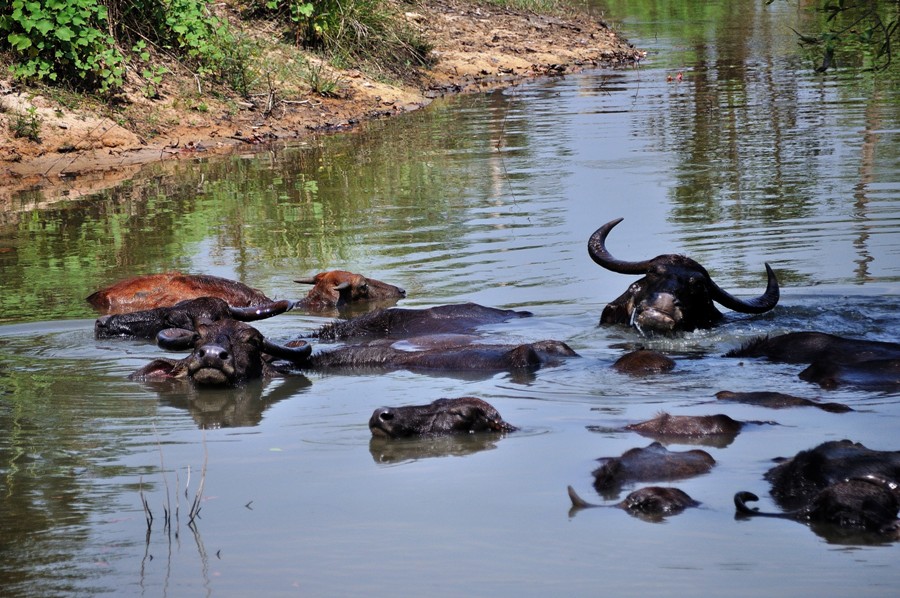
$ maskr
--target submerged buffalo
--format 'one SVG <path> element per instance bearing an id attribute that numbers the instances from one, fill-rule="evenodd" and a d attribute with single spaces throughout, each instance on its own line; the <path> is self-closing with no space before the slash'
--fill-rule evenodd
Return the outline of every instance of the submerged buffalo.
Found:
<path id="1" fill-rule="evenodd" d="M 172 306 L 185 300 L 208 296 L 221 298 L 234 307 L 249 307 L 263 305 L 273 302 L 264 293 L 239 282 L 211 275 L 171 272 L 140 276 L 124 280 L 91 294 L 86 301 L 103 314 L 123 313 Z M 396 301 L 405 296 L 405 291 L 398 287 L 349 272 L 336 270 L 320 273 L 311 278 L 295 281 L 314 285 L 305 298 L 296 302 L 296 306 L 311 310 L 324 309 L 359 301 Z"/>
<path id="2" fill-rule="evenodd" d="M 594 232 L 588 243 L 588 253 L 596 263 L 613 272 L 644 276 L 629 287 L 627 291 L 606 306 L 601 315 L 600 324 L 629 324 L 643 332 L 691 331 L 700 328 L 710 328 L 722 319 L 722 313 L 715 307 L 714 302 L 740 313 L 761 314 L 774 308 L 779 300 L 779 287 L 774 271 L 765 263 L 768 278 L 766 290 L 761 296 L 751 299 L 740 299 L 726 292 L 716 284 L 703 266 L 691 259 L 680 255 L 666 254 L 647 260 L 635 262 L 623 261 L 612 256 L 605 246 L 607 235 L 623 218 L 619 218 L 607 223 Z"/>
<path id="3" fill-rule="evenodd" d="M 744 424 L 723 414 L 700 416 L 683 416 L 673 415 L 663 412 L 650 420 L 628 425 L 626 429 L 640 434 L 658 439 L 676 439 L 682 437 L 692 438 L 714 436 L 725 436 L 733 438 L 739 433 Z"/>
<path id="4" fill-rule="evenodd" d="M 812 495 L 807 502 L 795 510 L 783 513 L 773 513 L 761 512 L 746 505 L 746 501 L 756 501 L 760 498 L 751 492 L 739 492 L 735 494 L 734 501 L 738 516 L 763 516 L 787 518 L 805 522 L 831 524 L 844 528 L 859 529 L 900 539 L 900 522 L 897 518 L 900 507 L 900 495 L 897 482 L 872 474 L 858 477 L 837 481 Z"/>
<path id="5" fill-rule="evenodd" d="M 246 323 L 230 319 L 216 321 L 201 320 L 194 322 L 194 330 L 172 329 L 161 331 L 158 337 L 159 344 L 166 348 L 180 349 L 190 345 L 194 351 L 182 360 L 159 358 L 135 372 L 129 377 L 134 380 L 187 380 L 201 386 L 235 386 L 254 379 L 265 378 L 281 370 L 274 360 L 281 359 L 294 364 L 308 360 L 312 347 L 305 343 L 299 346 L 278 345 L 269 341 L 256 329 Z"/>
<path id="6" fill-rule="evenodd" d="M 676 365 L 674 360 L 659 352 L 653 350 L 639 349 L 628 353 L 616 360 L 612 367 L 619 372 L 638 376 L 670 372 Z"/>
<path id="7" fill-rule="evenodd" d="M 823 388 L 832 389 L 844 384 L 867 387 L 893 389 L 900 387 L 900 343 L 847 338 L 820 332 L 794 332 L 771 337 L 756 338 L 740 348 L 727 352 L 725 357 L 761 357 L 772 361 L 786 363 L 809 364 L 799 375 L 801 379 L 818 384 Z"/>
<path id="8" fill-rule="evenodd" d="M 595 489 L 600 493 L 615 494 L 625 484 L 633 482 L 677 480 L 707 473 L 716 463 L 714 458 L 705 451 L 697 449 L 681 452 L 669 451 L 658 442 L 654 442 L 646 447 L 630 449 L 618 457 L 610 457 L 600 458 L 601 466 L 593 471 Z"/>
<path id="9" fill-rule="evenodd" d="M 311 355 L 301 367 L 315 370 L 378 369 L 400 369 L 446 371 L 495 371 L 525 369 L 531 370 L 559 364 L 565 358 L 579 355 L 563 342 L 554 339 L 516 345 L 503 345 L 471 343 L 421 350 L 406 350 L 393 345 L 378 343 L 345 346 Z"/>
<path id="10" fill-rule="evenodd" d="M 897 518 L 900 502 L 897 483 L 900 478 L 900 451 L 877 451 L 847 440 L 825 442 L 783 461 L 768 471 L 764 476 L 771 484 L 771 495 L 786 513 L 764 513 L 748 506 L 746 502 L 759 500 L 755 494 L 748 492 L 736 492 L 734 503 L 739 517 L 758 516 L 784 517 L 814 524 L 826 524 L 845 529 L 872 532 L 895 539 L 899 538 L 900 523 Z"/>
<path id="11" fill-rule="evenodd" d="M 843 480 L 873 476 L 896 482 L 900 481 L 900 451 L 882 451 L 870 449 L 861 444 L 846 440 L 825 442 L 812 449 L 802 451 L 793 457 L 785 460 L 768 471 L 764 476 L 772 485 L 771 494 L 782 507 L 789 509 L 801 508 L 810 502 L 814 496 L 826 488 Z"/>
<path id="12" fill-rule="evenodd" d="M 377 436 L 393 438 L 432 436 L 481 432 L 508 432 L 517 431 L 516 427 L 505 422 L 497 410 L 487 402 L 474 397 L 451 398 L 436 399 L 431 404 L 395 407 L 382 407 L 375 410 L 369 421 L 369 427 L 373 437 Z"/>
<path id="13" fill-rule="evenodd" d="M 288 311 L 294 307 L 294 302 L 286 300 L 275 301 L 248 307 L 232 307 L 225 300 L 215 297 L 201 297 L 180 302 L 170 307 L 162 307 L 119 314 L 110 314 L 102 316 L 96 320 L 94 329 L 96 338 L 126 337 L 151 339 L 164 329 L 175 328 L 192 330 L 194 321 L 216 321 L 226 319 L 233 319 L 241 321 L 253 321 L 268 318 Z"/>
<path id="14" fill-rule="evenodd" d="M 725 357 L 761 357 L 775 362 L 805 364 L 823 361 L 843 364 L 858 363 L 875 360 L 900 359 L 900 343 L 854 339 L 821 332 L 793 332 L 775 336 L 767 336 L 754 339 L 739 348 L 727 352 Z"/>
<path id="15" fill-rule="evenodd" d="M 481 326 L 500 323 L 512 319 L 530 317 L 532 313 L 525 311 L 517 311 L 487 307 L 471 303 L 445 305 L 422 309 L 396 308 L 380 309 L 343 321 L 339 321 L 326 325 L 313 335 L 321 340 L 326 341 L 366 338 L 379 338 L 398 339 L 424 335 L 466 334 L 474 331 Z"/>
<path id="16" fill-rule="evenodd" d="M 715 397 L 719 400 L 755 405 L 775 409 L 809 406 L 833 413 L 845 413 L 854 410 L 850 407 L 842 403 L 830 402 L 820 402 L 779 392 L 768 391 L 735 392 L 723 390 L 716 393 Z"/>
<path id="17" fill-rule="evenodd" d="M 570 515 L 582 509 L 608 506 L 620 508 L 635 516 L 648 521 L 659 521 L 668 516 L 678 514 L 688 508 L 699 506 L 700 503 L 678 488 L 653 486 L 641 488 L 630 493 L 620 502 L 610 505 L 596 505 L 583 500 L 576 492 L 572 486 L 568 486 L 567 491 L 572 504 Z"/>

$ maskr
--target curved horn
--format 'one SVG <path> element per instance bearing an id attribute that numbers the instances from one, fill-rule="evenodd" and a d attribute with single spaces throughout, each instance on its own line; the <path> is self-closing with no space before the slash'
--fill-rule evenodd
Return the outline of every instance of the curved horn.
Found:
<path id="1" fill-rule="evenodd" d="M 158 331 L 156 339 L 158 347 L 168 350 L 181 350 L 192 349 L 195 341 L 199 336 L 195 331 L 179 328 L 169 328 Z"/>
<path id="2" fill-rule="evenodd" d="M 759 314 L 771 310 L 778 303 L 780 296 L 779 285 L 774 272 L 768 263 L 765 263 L 768 279 L 764 294 L 753 299 L 743 300 L 735 297 L 722 289 L 710 279 L 711 298 L 726 308 L 742 313 Z"/>
<path id="3" fill-rule="evenodd" d="M 234 319 L 242 321 L 253 321 L 268 318 L 291 310 L 296 306 L 296 302 L 291 300 L 280 300 L 278 301 L 273 301 L 261 306 L 251 307 L 236 307 L 230 306 L 230 313 Z"/>
<path id="4" fill-rule="evenodd" d="M 294 282 L 302 284 L 309 284 L 313 285 L 317 283 L 314 277 L 309 277 L 307 278 L 298 279 L 294 280 Z"/>
<path id="5" fill-rule="evenodd" d="M 264 352 L 274 357 L 288 360 L 296 364 L 304 364 L 308 362 L 308 359 L 312 352 L 312 347 L 309 343 L 301 342 L 294 346 L 290 345 L 278 345 L 266 339 L 264 339 L 262 348 Z"/>
<path id="6" fill-rule="evenodd" d="M 593 261 L 602 267 L 611 271 L 623 274 L 645 274 L 650 266 L 651 260 L 646 260 L 638 262 L 630 262 L 617 259 L 611 255 L 605 246 L 606 237 L 612 229 L 614 227 L 624 219 L 618 218 L 603 225 L 592 234 L 588 242 L 588 252 Z"/>
<path id="7" fill-rule="evenodd" d="M 736 514 L 744 516 L 757 516 L 790 519 L 794 516 L 790 513 L 777 513 L 761 512 L 756 508 L 752 508 L 746 505 L 746 501 L 754 502 L 759 500 L 759 497 L 751 492 L 743 491 L 734 494 L 734 502 L 736 509 Z"/>

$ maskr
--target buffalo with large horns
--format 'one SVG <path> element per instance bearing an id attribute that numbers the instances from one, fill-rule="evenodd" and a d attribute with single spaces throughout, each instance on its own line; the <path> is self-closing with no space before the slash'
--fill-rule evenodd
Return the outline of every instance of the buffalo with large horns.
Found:
<path id="1" fill-rule="evenodd" d="M 648 260 L 634 262 L 617 259 L 605 247 L 607 234 L 624 219 L 620 218 L 605 224 L 592 234 L 588 243 L 588 253 L 596 263 L 613 272 L 644 276 L 629 287 L 627 291 L 603 308 L 600 324 L 621 324 L 632 325 L 640 331 L 652 331 L 667 332 L 679 330 L 689 331 L 699 328 L 710 328 L 722 319 L 722 313 L 715 307 L 714 302 L 737 312 L 759 314 L 773 309 L 779 300 L 779 285 L 770 264 L 765 264 L 768 277 L 767 288 L 761 296 L 751 299 L 740 299 L 723 290 L 716 284 L 703 266 L 688 257 L 674 254 L 664 254 Z"/>
<path id="2" fill-rule="evenodd" d="M 177 328 L 163 330 L 156 337 L 160 346 L 167 349 L 179 350 L 187 348 L 193 350 L 189 356 L 180 360 L 161 358 L 155 360 L 130 375 L 132 380 L 186 380 L 202 386 L 236 386 L 254 379 L 266 378 L 282 370 L 278 368 L 277 360 L 285 360 L 291 364 L 306 363 L 313 348 L 305 343 L 281 345 L 269 341 L 256 329 L 246 323 L 231 319 L 212 321 L 203 319 L 193 322 L 192 330 Z"/>

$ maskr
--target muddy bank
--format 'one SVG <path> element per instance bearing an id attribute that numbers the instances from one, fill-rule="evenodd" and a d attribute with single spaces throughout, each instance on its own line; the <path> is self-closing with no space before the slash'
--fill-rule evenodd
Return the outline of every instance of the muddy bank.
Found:
<path id="1" fill-rule="evenodd" d="M 23 190 L 40 189 L 44 202 L 103 190 L 134 175 L 140 166 L 151 162 L 242 150 L 270 142 L 347 129 L 365 120 L 390 116 L 421 108 L 441 95 L 484 91 L 537 77 L 558 76 L 600 66 L 625 66 L 635 64 L 643 55 L 596 17 L 568 12 L 568 17 L 544 16 L 460 0 L 425 0 L 421 3 L 405 5 L 405 17 L 433 46 L 434 66 L 422 72 L 417 84 L 389 84 L 355 70 L 329 72 L 341 84 L 336 98 L 292 91 L 289 85 L 270 87 L 269 93 L 245 98 L 218 99 L 208 94 L 198 101 L 193 77 L 170 75 L 158 98 L 150 99 L 138 91 L 140 81 L 131 81 L 124 105 L 113 110 L 101 104 L 72 109 L 47 94 L 21 88 L 8 79 L 0 81 L 0 209 L 18 209 L 10 204 L 14 195 Z M 40 142 L 12 136 L 10 123 L 33 107 L 40 124 Z"/>

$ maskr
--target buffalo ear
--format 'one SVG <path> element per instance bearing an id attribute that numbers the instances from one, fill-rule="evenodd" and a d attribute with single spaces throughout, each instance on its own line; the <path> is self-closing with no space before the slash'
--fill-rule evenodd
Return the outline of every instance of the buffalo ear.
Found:
<path id="1" fill-rule="evenodd" d="M 181 328 L 170 328 L 159 331 L 156 338 L 158 347 L 168 350 L 185 350 L 192 349 L 196 340 L 199 338 L 199 334 L 193 331 Z"/>
<path id="2" fill-rule="evenodd" d="M 172 360 L 160 358 L 153 361 L 134 372 L 128 378 L 131 380 L 143 380 L 166 379 L 173 377 L 178 363 Z"/>

